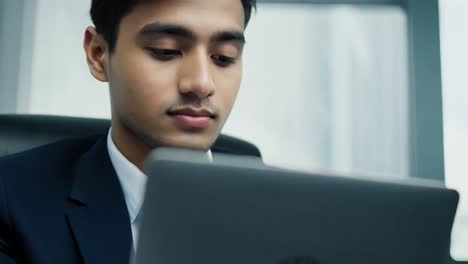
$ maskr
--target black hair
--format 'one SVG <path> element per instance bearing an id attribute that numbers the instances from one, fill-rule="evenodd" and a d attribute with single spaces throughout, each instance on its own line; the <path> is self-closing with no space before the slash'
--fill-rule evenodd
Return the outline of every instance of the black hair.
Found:
<path id="1" fill-rule="evenodd" d="M 92 0 L 90 15 L 98 33 L 102 34 L 105 40 L 107 41 L 110 52 L 114 51 L 116 43 L 119 25 L 122 18 L 126 15 L 131 12 L 136 5 L 145 0 Z M 247 26 L 251 16 L 252 10 L 256 5 L 256 0 L 241 0 L 244 9 L 245 19 L 245 26 Z"/>

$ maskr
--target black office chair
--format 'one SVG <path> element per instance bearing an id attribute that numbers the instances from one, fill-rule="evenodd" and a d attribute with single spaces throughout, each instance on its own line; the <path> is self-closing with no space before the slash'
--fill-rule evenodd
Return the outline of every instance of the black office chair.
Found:
<path id="1" fill-rule="evenodd" d="M 0 157 L 5 155 L 12 154 L 66 138 L 83 136 L 97 134 L 105 135 L 110 127 L 110 121 L 105 119 L 84 118 L 40 115 L 16 115 L 4 114 L 0 116 Z M 227 135 L 220 135 L 211 149 L 216 152 L 230 154 L 256 156 L 261 158 L 261 154 L 257 147 L 250 143 Z"/>

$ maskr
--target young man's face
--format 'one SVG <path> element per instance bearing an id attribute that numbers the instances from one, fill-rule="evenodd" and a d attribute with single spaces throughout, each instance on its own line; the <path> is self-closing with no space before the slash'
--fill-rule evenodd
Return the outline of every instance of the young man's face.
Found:
<path id="1" fill-rule="evenodd" d="M 124 129 L 153 149 L 159 146 L 173 146 L 207 150 L 217 137 L 231 110 L 241 83 L 244 21 L 244 11 L 240 0 L 163 0 L 140 4 L 121 20 L 115 49 L 106 60 L 106 77 L 110 84 L 110 89 L 114 129 Z"/>

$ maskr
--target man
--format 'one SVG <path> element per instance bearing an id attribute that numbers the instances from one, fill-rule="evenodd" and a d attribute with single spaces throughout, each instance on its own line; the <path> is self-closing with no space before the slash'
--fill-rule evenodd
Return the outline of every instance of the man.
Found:
<path id="1" fill-rule="evenodd" d="M 112 126 L 107 136 L 63 141 L 0 159 L 0 263 L 127 263 L 138 234 L 138 223 L 146 177 L 141 170 L 143 161 L 151 150 L 160 146 L 184 147 L 203 150 L 210 154 L 209 150 L 227 119 L 240 86 L 242 71 L 242 51 L 245 42 L 243 32 L 249 20 L 251 11 L 255 4 L 255 0 L 161 0 L 157 1 L 141 0 L 92 0 L 91 14 L 95 27 L 87 27 L 84 38 L 84 49 L 91 74 L 100 81 L 109 82 L 112 113 Z"/>

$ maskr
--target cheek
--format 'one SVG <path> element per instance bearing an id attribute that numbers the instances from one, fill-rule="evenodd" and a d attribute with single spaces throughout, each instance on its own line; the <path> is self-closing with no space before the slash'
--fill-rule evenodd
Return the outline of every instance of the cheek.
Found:
<path id="1" fill-rule="evenodd" d="M 229 75 L 225 74 L 216 82 L 219 83 L 217 91 L 218 96 L 219 100 L 219 106 L 226 115 L 230 112 L 238 93 L 240 86 L 242 77 L 241 73 L 241 69 L 237 69 L 234 71 L 229 73 Z"/>
<path id="2" fill-rule="evenodd" d="M 176 96 L 173 91 L 175 74 L 173 70 L 169 70 L 166 68 L 159 67 L 151 60 L 142 56 L 128 57 L 114 60 L 112 67 L 112 75 L 111 82 L 112 92 L 116 94 L 115 99 L 119 100 L 121 105 L 126 108 L 130 108 L 134 111 L 143 112 L 143 114 L 165 111 L 162 107 L 165 101 L 169 101 Z"/>

